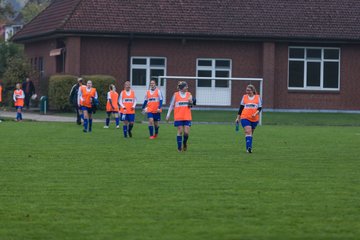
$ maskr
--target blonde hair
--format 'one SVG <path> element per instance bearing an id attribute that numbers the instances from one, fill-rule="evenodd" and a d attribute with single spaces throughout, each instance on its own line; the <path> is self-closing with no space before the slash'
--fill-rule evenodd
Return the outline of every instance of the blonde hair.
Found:
<path id="1" fill-rule="evenodd" d="M 255 96 L 257 93 L 255 86 L 251 84 L 249 84 L 249 86 L 248 84 L 246 88 L 248 89 L 252 89 L 251 90 L 254 94 Z"/>

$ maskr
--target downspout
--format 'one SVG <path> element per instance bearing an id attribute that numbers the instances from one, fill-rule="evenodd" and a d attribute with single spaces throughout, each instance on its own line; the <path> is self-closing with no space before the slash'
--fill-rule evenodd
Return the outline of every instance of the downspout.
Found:
<path id="1" fill-rule="evenodd" d="M 127 78 L 126 80 L 130 81 L 130 77 L 131 65 L 132 45 L 133 40 L 133 36 L 132 32 L 129 36 L 128 46 L 127 51 L 128 64 L 127 69 Z"/>

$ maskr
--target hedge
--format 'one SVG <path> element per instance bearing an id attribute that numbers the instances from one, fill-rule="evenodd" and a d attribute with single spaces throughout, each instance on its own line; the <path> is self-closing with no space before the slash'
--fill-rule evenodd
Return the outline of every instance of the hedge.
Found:
<path id="1" fill-rule="evenodd" d="M 67 111 L 73 109 L 69 101 L 69 96 L 72 86 L 77 83 L 77 76 L 67 75 L 55 75 L 50 77 L 49 84 L 49 106 L 53 109 L 64 111 Z M 86 75 L 82 76 L 83 80 L 83 84 L 87 84 L 85 83 L 89 80 L 93 81 L 93 85 L 97 90 L 100 106 L 99 104 L 99 109 L 104 109 L 106 105 L 106 95 L 109 90 L 109 84 L 115 84 L 115 78 L 111 76 L 105 75 Z"/>
<path id="2" fill-rule="evenodd" d="M 58 110 L 65 111 L 71 110 L 73 106 L 71 104 L 69 101 L 69 96 L 72 86 L 77 83 L 77 76 L 67 75 L 54 75 L 50 77 L 49 82 L 49 92 L 48 90 L 49 98 L 49 107 L 52 109 Z"/>

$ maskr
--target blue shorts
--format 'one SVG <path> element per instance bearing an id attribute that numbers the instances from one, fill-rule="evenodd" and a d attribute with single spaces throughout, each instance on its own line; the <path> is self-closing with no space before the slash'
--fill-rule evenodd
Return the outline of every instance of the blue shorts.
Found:
<path id="1" fill-rule="evenodd" d="M 154 121 L 160 121 L 161 119 L 161 113 L 147 113 L 147 117 L 149 118 L 153 118 Z"/>
<path id="2" fill-rule="evenodd" d="M 254 122 L 252 122 L 246 119 L 241 119 L 241 124 L 243 128 L 246 126 L 251 126 L 252 129 L 255 129 L 258 124 L 258 121 Z"/>
<path id="3" fill-rule="evenodd" d="M 90 114 L 94 113 L 93 112 L 93 109 L 85 106 L 81 106 L 80 109 L 80 110 L 85 111 L 86 111 Z"/>
<path id="4" fill-rule="evenodd" d="M 120 117 L 121 121 L 123 121 L 134 122 L 135 120 L 135 114 L 125 114 L 121 113 Z"/>
<path id="5" fill-rule="evenodd" d="M 15 106 L 16 110 L 20 109 L 21 110 L 24 108 L 21 106 Z"/>
<path id="6" fill-rule="evenodd" d="M 187 126 L 191 127 L 191 121 L 174 121 L 174 125 L 175 127 L 182 126 Z"/>

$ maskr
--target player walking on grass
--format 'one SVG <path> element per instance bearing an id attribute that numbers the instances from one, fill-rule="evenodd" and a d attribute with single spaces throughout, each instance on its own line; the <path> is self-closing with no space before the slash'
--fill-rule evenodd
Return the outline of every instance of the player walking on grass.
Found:
<path id="1" fill-rule="evenodd" d="M 95 104 L 98 102 L 98 95 L 96 90 L 97 89 L 92 87 L 92 81 L 87 81 L 87 83 L 86 87 L 80 87 L 78 95 L 78 104 L 84 115 L 84 127 L 83 131 L 86 132 L 91 132 L 92 130 L 92 115 L 94 111 L 93 106 Z"/>
<path id="2" fill-rule="evenodd" d="M 25 95 L 23 90 L 21 88 L 21 84 L 19 83 L 16 84 L 16 89 L 14 90 L 13 97 L 14 103 L 17 113 L 15 121 L 22 121 L 22 111 L 24 104 Z"/>
<path id="3" fill-rule="evenodd" d="M 243 95 L 237 117 L 235 121 L 237 123 L 241 122 L 241 124 L 244 129 L 246 144 L 246 150 L 248 153 L 252 153 L 252 146 L 253 134 L 256 127 L 259 121 L 259 114 L 262 108 L 262 101 L 259 95 L 257 95 L 256 88 L 251 84 L 246 87 L 246 93 L 247 94 Z"/>
<path id="4" fill-rule="evenodd" d="M 161 119 L 162 105 L 163 101 L 163 97 L 161 92 L 159 88 L 157 88 L 155 80 L 151 80 L 150 83 L 150 88 L 151 89 L 147 90 L 142 108 L 144 113 L 147 113 L 147 115 L 149 123 L 149 129 L 150 139 L 154 139 L 158 136 L 159 130 L 159 122 Z M 155 129 L 155 135 L 154 132 L 154 127 Z"/>
<path id="5" fill-rule="evenodd" d="M 109 91 L 110 90 L 107 94 L 107 101 L 106 110 L 107 114 L 106 123 L 104 127 L 105 128 L 109 128 L 111 113 L 115 118 L 116 128 L 119 128 L 119 107 L 118 103 L 119 95 L 116 91 L 116 89 L 115 85 L 111 84 L 109 87 Z"/>
<path id="6" fill-rule="evenodd" d="M 172 98 L 166 118 L 167 122 L 169 120 L 172 109 L 174 109 L 174 126 L 177 127 L 177 146 L 178 152 L 185 151 L 187 150 L 187 141 L 188 141 L 192 118 L 191 112 L 191 108 L 193 105 L 193 98 L 190 92 L 188 92 L 188 84 L 184 81 L 180 81 L 178 84 L 178 92 L 175 92 Z"/>
<path id="7" fill-rule="evenodd" d="M 124 90 L 120 93 L 119 102 L 120 107 L 121 119 L 124 123 L 123 128 L 124 137 L 127 138 L 128 134 L 131 139 L 132 135 L 132 131 L 135 119 L 135 108 L 137 101 L 136 102 L 135 92 L 131 89 L 130 82 L 126 81 L 124 85 Z"/>

